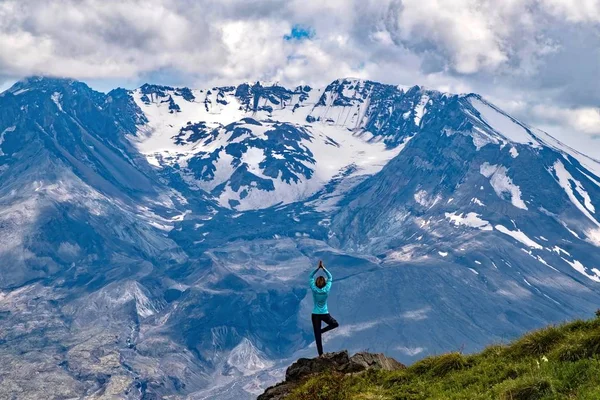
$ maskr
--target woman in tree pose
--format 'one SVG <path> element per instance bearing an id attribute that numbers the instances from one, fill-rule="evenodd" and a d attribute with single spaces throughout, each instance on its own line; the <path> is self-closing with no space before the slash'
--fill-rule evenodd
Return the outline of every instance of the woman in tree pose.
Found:
<path id="1" fill-rule="evenodd" d="M 337 321 L 329 314 L 327 303 L 327 299 L 332 285 L 332 275 L 324 266 L 321 260 L 319 263 L 318 268 L 310 274 L 309 284 L 312 291 L 314 307 L 312 313 L 312 321 L 317 349 L 320 357 L 323 353 L 322 342 L 322 334 L 338 327 L 339 325 Z M 327 277 L 319 276 L 316 279 L 315 276 L 320 269 L 323 270 Z M 322 321 L 328 325 L 325 328 L 321 329 Z"/>

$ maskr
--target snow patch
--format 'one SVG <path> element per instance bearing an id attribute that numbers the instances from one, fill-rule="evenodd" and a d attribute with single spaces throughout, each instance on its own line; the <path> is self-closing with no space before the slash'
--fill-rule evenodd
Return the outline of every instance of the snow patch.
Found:
<path id="1" fill-rule="evenodd" d="M 493 230 L 493 229 L 489 222 L 482 219 L 480 217 L 477 213 L 471 212 L 463 217 L 463 213 L 457 215 L 456 213 L 445 213 L 445 217 L 451 221 L 454 225 L 458 226 L 463 225 L 474 228 L 480 229 L 485 231 L 489 231 Z"/>
<path id="2" fill-rule="evenodd" d="M 421 347 L 414 347 L 414 348 L 402 346 L 398 346 L 397 348 L 396 346 L 396 350 L 408 356 L 415 356 L 423 352 L 425 349 Z"/>
<path id="3" fill-rule="evenodd" d="M 595 213 L 595 209 L 588 194 L 579 181 L 575 180 L 572 176 L 566 169 L 561 161 L 557 160 L 551 169 L 554 171 L 559 184 L 565 191 L 571 202 L 589 219 L 600 228 L 600 223 L 589 213 Z M 584 199 L 584 204 L 581 203 L 574 193 L 571 184 L 574 185 L 577 192 Z"/>
<path id="4" fill-rule="evenodd" d="M 0 156 L 4 155 L 3 151 L 2 150 L 2 146 L 6 133 L 13 132 L 15 131 L 16 127 L 14 126 L 10 126 L 2 131 L 2 133 L 0 133 Z"/>
<path id="5" fill-rule="evenodd" d="M 442 198 L 439 194 L 434 197 L 429 196 L 427 192 L 425 190 L 421 190 L 417 192 L 416 192 L 413 197 L 416 202 L 422 206 L 425 207 L 431 208 L 437 204 Z"/>
<path id="6" fill-rule="evenodd" d="M 429 97 L 427 94 L 423 94 L 419 102 L 415 107 L 415 111 L 414 122 L 416 126 L 420 126 L 421 121 L 423 117 L 426 113 L 427 111 L 426 106 L 429 101 Z"/>
<path id="7" fill-rule="evenodd" d="M 543 264 L 557 272 L 559 272 L 558 270 L 546 262 L 542 257 L 538 255 L 534 256 L 532 254 L 532 257 L 536 258 L 539 262 Z"/>
<path id="8" fill-rule="evenodd" d="M 480 166 L 480 173 L 485 177 L 490 179 L 490 183 L 495 192 L 500 198 L 504 198 L 504 195 L 509 195 L 512 203 L 515 207 L 526 210 L 528 210 L 527 206 L 521 198 L 521 191 L 519 186 L 515 185 L 512 180 L 507 174 L 507 169 L 502 166 L 492 165 L 486 162 Z"/>
<path id="9" fill-rule="evenodd" d="M 428 318 L 427 314 L 428 314 L 431 309 L 430 307 L 425 307 L 425 308 L 408 311 L 402 313 L 401 316 L 404 319 L 410 320 L 417 321 L 423 320 Z"/>
<path id="10" fill-rule="evenodd" d="M 60 101 L 62 97 L 62 94 L 58 92 L 54 92 L 51 96 L 52 101 L 53 101 L 61 112 L 63 112 L 63 110 L 62 105 Z"/>
<path id="11" fill-rule="evenodd" d="M 596 176 L 600 178 L 600 161 L 597 160 L 585 155 L 562 143 L 544 131 L 537 129 L 533 129 L 537 138 L 543 139 L 544 144 L 560 152 L 566 160 L 570 162 L 569 157 L 576 159 L 583 167 Z"/>
<path id="12" fill-rule="evenodd" d="M 583 171 L 582 172 L 579 168 L 578 171 L 588 178 L 591 182 L 600 187 L 600 183 L 599 181 L 595 179 L 591 176 Z"/>
<path id="13" fill-rule="evenodd" d="M 496 133 L 514 143 L 529 144 L 533 145 L 535 147 L 540 147 L 539 143 L 534 136 L 530 134 L 522 124 L 508 116 L 494 106 L 473 96 L 470 100 L 472 105 L 479 113 L 482 120 Z"/>
<path id="14" fill-rule="evenodd" d="M 485 204 L 477 198 L 472 198 L 471 201 L 471 203 L 475 204 L 482 207 L 485 207 Z"/>
<path id="15" fill-rule="evenodd" d="M 554 246 L 551 250 L 559 255 L 562 253 L 563 253 L 568 256 L 571 256 L 571 254 L 565 250 L 561 248 L 558 246 Z"/>
<path id="16" fill-rule="evenodd" d="M 589 270 L 582 263 L 577 260 L 569 261 L 566 259 L 561 257 L 562 259 L 574 269 L 591 280 L 596 282 L 600 282 L 600 275 L 599 270 L 595 268 L 591 269 L 591 273 L 587 271 Z"/>
<path id="17" fill-rule="evenodd" d="M 500 144 L 500 141 L 492 137 L 487 133 L 474 125 L 471 132 L 471 137 L 473 141 L 474 147 L 475 145 L 477 151 L 489 144 Z"/>
<path id="18" fill-rule="evenodd" d="M 524 244 L 529 247 L 536 249 L 542 249 L 543 247 L 534 241 L 529 238 L 526 234 L 519 230 L 515 231 L 512 231 L 501 225 L 496 225 L 494 228 L 500 232 L 512 237 L 516 240 Z"/>
<path id="19" fill-rule="evenodd" d="M 588 239 L 588 241 L 596 246 L 600 247 L 600 228 L 596 228 L 598 229 L 591 229 L 586 232 L 586 235 Z"/>

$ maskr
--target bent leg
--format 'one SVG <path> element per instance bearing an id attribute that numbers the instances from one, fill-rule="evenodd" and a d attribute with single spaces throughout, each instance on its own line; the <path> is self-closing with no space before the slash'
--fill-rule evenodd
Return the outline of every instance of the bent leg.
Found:
<path id="1" fill-rule="evenodd" d="M 315 339 L 317 350 L 320 357 L 323 353 L 322 343 L 321 332 L 321 316 L 317 314 L 312 314 L 312 321 Z"/>
<path id="2" fill-rule="evenodd" d="M 325 314 L 322 319 L 327 325 L 325 328 L 321 330 L 321 333 L 324 333 L 339 327 L 339 323 L 329 314 Z"/>

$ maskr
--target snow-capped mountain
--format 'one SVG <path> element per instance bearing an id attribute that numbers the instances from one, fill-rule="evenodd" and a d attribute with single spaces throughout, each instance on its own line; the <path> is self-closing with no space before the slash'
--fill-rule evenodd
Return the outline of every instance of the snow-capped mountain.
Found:
<path id="1" fill-rule="evenodd" d="M 428 354 L 464 348 L 467 352 L 548 323 L 590 314 L 600 302 L 600 163 L 561 144 L 543 132 L 514 119 L 477 94 L 460 95 L 354 79 L 339 79 L 322 88 L 254 83 L 198 90 L 147 85 L 135 90 L 116 89 L 106 94 L 95 92 L 79 81 L 34 77 L 19 82 L 0 96 L 0 345 L 2 385 L 0 397 L 44 397 L 47 382 L 56 382 L 57 396 L 77 398 L 85 396 L 139 398 L 152 395 L 220 399 L 249 398 L 280 378 L 285 359 L 314 353 L 306 277 L 318 258 L 325 260 L 335 278 L 329 307 L 342 326 L 325 337 L 325 348 L 382 351 L 407 363 Z"/>
<path id="2" fill-rule="evenodd" d="M 131 140 L 152 165 L 175 170 L 191 189 L 209 192 L 221 206 L 242 211 L 305 200 L 320 190 L 335 177 L 342 177 L 346 180 L 375 173 L 400 152 L 405 144 L 417 130 L 430 96 L 416 87 L 408 91 L 396 87 L 355 80 L 336 81 L 326 88 L 318 89 L 303 86 L 290 90 L 282 87 L 244 84 L 240 86 L 195 90 L 145 85 L 131 95 L 148 120 Z"/>

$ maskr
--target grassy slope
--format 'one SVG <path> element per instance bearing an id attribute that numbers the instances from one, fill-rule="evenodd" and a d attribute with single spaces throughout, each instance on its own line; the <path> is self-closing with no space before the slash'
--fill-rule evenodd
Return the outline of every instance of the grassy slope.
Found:
<path id="1" fill-rule="evenodd" d="M 508 345 L 493 345 L 476 355 L 463 355 L 459 353 L 451 353 L 423 359 L 405 370 L 393 372 L 373 371 L 354 376 L 329 373 L 316 376 L 294 391 L 289 398 L 293 400 L 318 400 L 383 399 L 406 400 L 434 399 L 495 400 L 573 399 L 600 400 L 600 318 L 587 321 L 578 320 L 561 326 L 552 326 L 529 333 Z"/>

